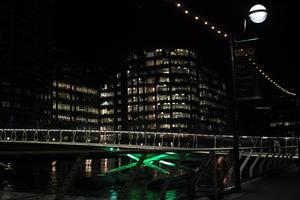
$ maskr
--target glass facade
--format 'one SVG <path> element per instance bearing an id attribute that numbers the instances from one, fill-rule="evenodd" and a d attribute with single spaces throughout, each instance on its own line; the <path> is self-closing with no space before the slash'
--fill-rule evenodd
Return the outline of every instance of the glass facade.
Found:
<path id="1" fill-rule="evenodd" d="M 126 92 L 124 99 L 127 116 L 126 123 L 127 130 L 185 132 L 224 132 L 227 126 L 227 116 L 226 89 L 224 84 L 215 76 L 197 65 L 197 56 L 193 51 L 186 49 L 155 49 L 153 50 L 141 51 L 130 54 L 124 63 L 125 67 L 123 75 L 125 76 Z"/>
<path id="2" fill-rule="evenodd" d="M 63 81 L 53 80 L 52 99 L 52 111 L 53 125 L 63 128 L 69 128 L 76 129 L 74 128 L 83 129 L 98 129 L 99 121 L 99 114 L 101 114 L 101 110 L 99 110 L 98 100 L 99 98 L 99 93 L 98 89 L 93 88 L 84 86 L 77 84 Z"/>

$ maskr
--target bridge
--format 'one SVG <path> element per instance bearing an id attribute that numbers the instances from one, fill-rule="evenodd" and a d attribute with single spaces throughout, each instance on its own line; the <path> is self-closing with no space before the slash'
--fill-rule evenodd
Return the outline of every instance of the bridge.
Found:
<path id="1" fill-rule="evenodd" d="M 59 189 L 54 199 L 63 199 L 80 165 L 84 159 L 91 157 L 107 157 L 116 156 L 130 158 L 132 162 L 98 175 L 100 177 L 118 173 L 122 171 L 131 174 L 124 184 L 118 196 L 119 199 L 125 199 L 129 189 L 133 185 L 139 171 L 144 168 L 149 167 L 161 174 L 158 179 L 153 179 L 149 185 L 157 187 L 158 184 L 161 192 L 161 199 L 165 199 L 168 188 L 175 187 L 182 185 L 190 185 L 191 194 L 198 196 L 210 196 L 217 199 L 219 195 L 235 190 L 235 167 L 239 166 L 240 178 L 244 181 L 264 174 L 275 169 L 282 169 L 287 167 L 295 161 L 298 157 L 298 138 L 294 137 L 274 137 L 252 136 L 239 136 L 240 145 L 239 162 L 238 166 L 233 155 L 233 135 L 217 135 L 201 134 L 150 132 L 124 131 L 71 130 L 47 129 L 0 129 L 1 157 L 6 157 L 42 155 L 75 155 L 74 163 L 65 179 L 64 183 Z M 37 151 L 31 148 L 32 145 L 39 145 L 44 147 Z M 23 148 L 18 148 L 21 144 Z"/>

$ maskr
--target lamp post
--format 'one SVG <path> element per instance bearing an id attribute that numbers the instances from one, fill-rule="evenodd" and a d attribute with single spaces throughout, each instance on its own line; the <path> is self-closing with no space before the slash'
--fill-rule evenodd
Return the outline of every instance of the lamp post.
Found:
<path id="1" fill-rule="evenodd" d="M 235 186 L 235 190 L 239 192 L 240 190 L 241 192 L 241 180 L 239 154 L 239 134 L 237 128 L 237 118 L 238 120 L 237 105 L 236 85 L 235 58 L 235 48 L 236 44 L 251 41 L 256 40 L 259 38 L 255 38 L 237 41 L 234 35 L 231 35 L 231 37 L 229 41 L 230 43 L 231 62 L 232 70 L 232 89 L 233 93 L 232 95 L 233 101 L 232 99 L 233 121 L 232 128 L 234 139 L 233 150 L 234 158 Z M 250 9 L 248 17 L 249 17 L 252 22 L 257 23 L 262 23 L 267 17 L 267 11 L 265 7 L 259 4 L 257 4 Z M 247 19 L 245 17 L 244 22 L 244 27 L 243 32 L 245 32 Z"/>

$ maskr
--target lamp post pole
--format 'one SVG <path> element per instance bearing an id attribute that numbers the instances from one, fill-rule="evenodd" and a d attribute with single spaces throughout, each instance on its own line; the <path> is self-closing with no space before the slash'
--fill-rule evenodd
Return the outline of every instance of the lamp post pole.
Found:
<path id="1" fill-rule="evenodd" d="M 233 147 L 234 168 L 235 178 L 235 189 L 237 192 L 241 191 L 241 181 L 239 153 L 239 136 L 237 124 L 238 122 L 238 115 L 237 110 L 238 112 L 237 103 L 236 85 L 235 58 L 235 48 L 237 43 L 247 42 L 250 41 L 257 40 L 258 38 L 247 39 L 245 40 L 236 41 L 234 34 L 232 34 L 229 39 L 230 45 L 231 60 L 232 74 L 232 108 L 232 130 L 234 138 Z M 257 4 L 250 9 L 249 16 L 252 22 L 256 23 L 260 23 L 264 21 L 265 20 L 267 16 L 267 12 L 265 7 L 261 5 Z M 244 22 L 243 33 L 245 32 L 246 28 L 246 23 L 247 21 L 245 17 Z"/>
<path id="2" fill-rule="evenodd" d="M 232 130 L 234 138 L 233 145 L 233 154 L 234 164 L 235 184 L 235 189 L 237 192 L 241 191 L 241 187 L 240 170 L 239 151 L 239 134 L 237 128 L 237 113 L 236 96 L 236 92 L 235 73 L 235 58 L 234 51 L 235 43 L 235 39 L 233 35 L 232 34 L 229 41 L 230 43 L 231 62 L 232 72 L 232 103 L 231 101 L 232 109 L 232 120 L 233 118 L 232 125 Z"/>

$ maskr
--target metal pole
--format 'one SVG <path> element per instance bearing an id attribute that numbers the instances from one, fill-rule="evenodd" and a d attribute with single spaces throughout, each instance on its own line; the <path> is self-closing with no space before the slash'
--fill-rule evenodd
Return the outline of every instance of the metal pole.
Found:
<path id="1" fill-rule="evenodd" d="M 230 39 L 230 50 L 231 56 L 232 76 L 232 109 L 233 115 L 232 130 L 234 138 L 233 151 L 234 164 L 235 180 L 235 189 L 237 192 L 241 191 L 240 168 L 239 153 L 239 137 L 237 129 L 237 110 L 236 106 L 237 106 L 235 101 L 236 99 L 236 94 L 235 75 L 235 66 L 234 51 L 235 39 L 233 35 L 232 35 Z"/>
<path id="2" fill-rule="evenodd" d="M 300 138 L 298 135 L 297 139 L 298 153 L 298 165 L 300 168 Z"/>
<path id="3" fill-rule="evenodd" d="M 216 153 L 214 149 L 212 152 L 212 157 L 213 163 L 212 161 L 213 167 L 212 167 L 213 183 L 214 199 L 217 200 L 218 200 L 218 185 L 217 180 L 218 182 L 217 177 L 217 166 Z"/>

